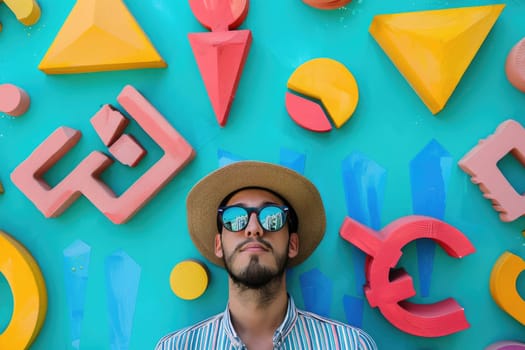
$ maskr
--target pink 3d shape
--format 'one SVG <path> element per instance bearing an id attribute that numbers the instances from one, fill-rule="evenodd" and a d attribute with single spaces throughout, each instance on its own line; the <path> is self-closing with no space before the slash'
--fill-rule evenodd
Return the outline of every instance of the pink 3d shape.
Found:
<path id="1" fill-rule="evenodd" d="M 503 342 L 498 342 L 493 344 L 486 348 L 484 349 L 487 350 L 525 350 L 525 344 L 512 341 L 501 341 Z"/>
<path id="2" fill-rule="evenodd" d="M 111 146 L 116 139 L 122 135 L 123 131 L 129 123 L 128 119 L 123 116 L 118 109 L 106 103 L 90 120 L 92 125 L 103 142 L 107 146 Z"/>
<path id="3" fill-rule="evenodd" d="M 495 210 L 500 212 L 500 219 L 505 222 L 513 221 L 521 216 L 525 213 L 525 197 L 517 192 L 505 177 L 496 164 L 509 153 L 513 155 L 521 164 L 525 166 L 525 129 L 517 122 L 513 120 L 507 120 L 499 125 L 494 134 L 485 139 L 480 141 L 478 145 L 468 152 L 458 163 L 461 168 L 472 177 L 471 181 L 479 186 L 485 197 L 491 200 Z"/>
<path id="4" fill-rule="evenodd" d="M 322 108 L 319 104 L 291 93 L 287 91 L 285 101 L 286 107 L 289 114 L 294 121 L 308 130 L 316 132 L 326 132 L 331 131 L 332 127 Z"/>
<path id="5" fill-rule="evenodd" d="M 228 118 L 229 112 L 249 50 L 252 39 L 251 30 L 230 30 L 237 28 L 244 20 L 248 11 L 248 0 L 189 0 L 191 9 L 201 24 L 212 31 L 211 33 L 189 33 L 188 37 L 215 114 L 220 126 L 225 126 Z"/>
<path id="6" fill-rule="evenodd" d="M 30 99 L 26 92 L 20 88 L 12 84 L 0 84 L 0 113 L 5 113 L 11 116 L 19 116 L 25 113 L 29 107 L 30 103 Z"/>
<path id="7" fill-rule="evenodd" d="M 371 229 L 350 218 L 346 217 L 340 230 L 340 235 L 345 239 L 363 251 L 368 255 L 365 267 L 367 279 L 365 290 L 366 297 L 372 307 L 378 307 L 385 318 L 402 331 L 413 335 L 425 337 L 436 337 L 448 335 L 466 329 L 469 325 L 465 317 L 463 308 L 451 297 L 433 304 L 416 304 L 404 300 L 416 295 L 412 279 L 404 270 L 397 270 L 393 275 L 390 270 L 396 266 L 402 254 L 402 248 L 414 240 L 422 238 L 429 238 L 435 241 L 452 257 L 459 258 L 473 253 L 475 249 L 468 239 L 458 230 L 452 226 L 440 220 L 423 216 L 407 216 L 393 222 L 378 232 Z"/>
<path id="8" fill-rule="evenodd" d="M 525 93 L 525 38 L 523 38 L 514 46 L 507 57 L 505 66 L 505 70 L 507 77 L 511 84 L 519 90 Z"/>
<path id="9" fill-rule="evenodd" d="M 342 7 L 351 2 L 351 0 L 303 0 L 303 2 L 315 8 L 326 10 L 336 9 Z"/>
<path id="10" fill-rule="evenodd" d="M 490 288 L 491 294 L 498 306 L 520 323 L 525 326 L 525 301 L 520 295 L 517 289 L 517 282 L 521 273 L 525 272 L 525 261 L 518 256 L 506 251 L 500 257 L 492 269 L 490 280 Z"/>
<path id="11" fill-rule="evenodd" d="M 146 151 L 142 147 L 133 137 L 127 134 L 124 134 L 112 144 L 109 148 L 109 152 L 118 160 L 122 163 L 131 167 L 136 166 L 145 155 Z"/>
<path id="12" fill-rule="evenodd" d="M 56 130 L 24 161 L 11 173 L 12 181 L 36 206 L 46 217 L 57 217 L 82 194 L 87 198 L 114 223 L 124 223 L 138 211 L 194 157 L 194 150 L 187 142 L 151 104 L 137 91 L 129 85 L 122 90 L 117 99 L 121 105 L 159 146 L 165 152 L 160 159 L 118 197 L 99 177 L 114 161 L 106 155 L 97 151 L 92 152 L 84 159 L 59 183 L 54 187 L 50 187 L 42 176 L 77 143 L 81 136 L 79 131 L 66 127 L 61 127 Z"/>

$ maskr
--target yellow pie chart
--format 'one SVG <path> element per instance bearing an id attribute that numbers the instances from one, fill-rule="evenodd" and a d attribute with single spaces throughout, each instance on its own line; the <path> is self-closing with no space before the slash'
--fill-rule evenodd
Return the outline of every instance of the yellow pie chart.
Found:
<path id="1" fill-rule="evenodd" d="M 329 131 L 329 119 L 338 129 L 351 118 L 358 104 L 359 94 L 356 80 L 351 72 L 341 63 L 331 58 L 317 58 L 306 62 L 300 66 L 293 72 L 288 81 L 287 86 L 291 92 L 287 92 L 287 110 L 294 121 L 305 128 L 315 131 Z M 329 116 L 320 113 L 321 109 L 314 111 L 311 99 L 319 100 Z"/>

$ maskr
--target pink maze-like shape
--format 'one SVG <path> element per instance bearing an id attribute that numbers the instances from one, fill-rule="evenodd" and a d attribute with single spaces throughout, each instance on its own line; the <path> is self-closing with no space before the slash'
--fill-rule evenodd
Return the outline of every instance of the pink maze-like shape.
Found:
<path id="1" fill-rule="evenodd" d="M 117 99 L 124 108 L 165 153 L 158 161 L 118 197 L 99 177 L 102 172 L 112 164 L 113 160 L 103 153 L 96 151 L 92 152 L 75 167 L 62 181 L 52 188 L 41 177 L 77 143 L 81 136 L 79 131 L 66 127 L 61 127 L 56 130 L 24 161 L 12 172 L 11 177 L 13 182 L 35 205 L 46 217 L 57 217 L 65 210 L 82 194 L 87 198 L 115 224 L 125 223 L 151 199 L 187 164 L 194 158 L 194 151 L 192 147 L 140 93 L 128 85 L 122 90 Z"/>

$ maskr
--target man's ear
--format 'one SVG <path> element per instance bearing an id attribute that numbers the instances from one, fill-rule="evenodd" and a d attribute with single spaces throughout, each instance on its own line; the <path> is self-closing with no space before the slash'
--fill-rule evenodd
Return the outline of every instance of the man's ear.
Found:
<path id="1" fill-rule="evenodd" d="M 218 232 L 215 236 L 214 252 L 215 254 L 218 258 L 222 258 L 223 256 L 223 252 L 222 245 L 221 236 Z"/>
<path id="2" fill-rule="evenodd" d="M 299 237 L 297 233 L 290 233 L 289 243 L 288 248 L 288 256 L 289 258 L 293 258 L 297 256 L 299 252 Z"/>

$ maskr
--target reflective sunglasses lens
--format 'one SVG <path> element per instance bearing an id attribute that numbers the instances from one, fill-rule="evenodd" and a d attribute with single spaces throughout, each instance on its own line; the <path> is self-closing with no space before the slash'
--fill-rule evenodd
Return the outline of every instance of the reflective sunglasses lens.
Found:
<path id="1" fill-rule="evenodd" d="M 235 232 L 241 231 L 247 226 L 249 217 L 247 212 L 244 208 L 240 207 L 230 207 L 226 208 L 222 214 L 222 222 L 225 228 L 230 231 Z"/>
<path id="2" fill-rule="evenodd" d="M 261 226 L 267 231 L 277 231 L 281 229 L 285 225 L 286 221 L 286 214 L 284 210 L 279 207 L 275 206 L 268 206 L 263 208 L 262 208 L 258 215 Z"/>

